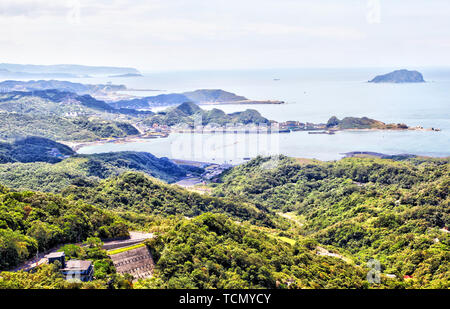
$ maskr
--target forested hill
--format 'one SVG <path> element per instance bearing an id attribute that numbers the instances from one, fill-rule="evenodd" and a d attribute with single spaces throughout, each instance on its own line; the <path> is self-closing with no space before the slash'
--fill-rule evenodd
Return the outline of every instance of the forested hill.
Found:
<path id="1" fill-rule="evenodd" d="M 4 164 L 0 164 L 0 183 L 15 189 L 25 189 L 49 192 L 59 192 L 66 187 L 72 184 L 82 184 L 95 182 L 112 176 L 116 176 L 128 171 L 139 171 L 145 173 L 150 176 L 169 182 L 174 182 L 185 176 L 187 172 L 184 168 L 173 163 L 166 158 L 158 158 L 149 153 L 137 152 L 119 152 L 115 153 L 109 153 L 86 155 L 78 155 L 67 158 L 57 164 L 52 164 L 44 162 L 26 163 L 27 164 L 17 162 Z M 23 155 L 28 156 L 24 152 Z"/>
<path id="2" fill-rule="evenodd" d="M 249 221 L 255 224 L 271 226 L 275 225 L 270 218 L 269 213 L 265 207 L 257 207 L 251 203 L 238 203 L 214 197 L 204 196 L 194 192 L 187 191 L 180 187 L 167 185 L 140 173 L 132 172 L 127 172 L 116 177 L 112 177 L 102 181 L 94 185 L 88 183 L 73 185 L 68 187 L 62 191 L 63 195 L 72 199 L 81 199 L 98 206 L 115 211 L 131 211 L 139 213 L 158 215 L 175 215 L 180 214 L 189 217 L 193 217 L 201 214 L 205 212 L 225 213 L 231 216 L 237 220 Z"/>
<path id="3" fill-rule="evenodd" d="M 44 65 L 22 64 L 0 63 L 0 70 L 4 70 L 8 72 L 17 73 L 21 73 L 26 76 L 30 75 L 43 76 L 50 76 L 54 75 L 63 74 L 74 76 L 100 75 L 115 74 L 140 73 L 137 69 L 133 68 L 123 67 L 96 66 L 92 66 L 69 64 Z"/>
<path id="4" fill-rule="evenodd" d="M 221 125 L 240 123 L 243 124 L 258 124 L 263 123 L 268 124 L 270 121 L 264 117 L 257 111 L 253 109 L 248 109 L 244 111 L 227 114 L 222 110 L 215 108 L 211 110 L 204 110 L 196 104 L 191 102 L 185 102 L 175 107 L 171 107 L 152 116 L 145 119 L 144 123 L 151 126 L 155 123 L 159 124 L 163 124 L 171 126 L 178 125 L 186 125 L 193 126 L 195 122 L 201 119 L 202 125 L 214 124 Z"/>
<path id="5" fill-rule="evenodd" d="M 29 114 L 35 116 L 37 115 L 74 117 L 78 116 L 97 115 L 100 113 L 104 113 L 120 115 L 141 116 L 146 116 L 154 114 L 150 111 L 138 111 L 133 109 L 121 108 L 116 109 L 105 102 L 97 99 L 88 94 L 80 95 L 76 93 L 68 91 L 61 91 L 57 89 L 45 89 L 47 90 L 22 91 L 0 92 L 0 111 L 11 113 Z"/>
<path id="6" fill-rule="evenodd" d="M 94 119 L 87 119 L 83 117 L 70 118 L 51 115 L 38 115 L 14 113 L 0 113 L 0 140 L 12 141 L 18 139 L 30 136 L 38 136 L 60 141 L 93 141 L 105 138 L 119 138 L 139 134 L 139 131 L 132 125 L 126 122 L 110 120 Z"/>
<path id="7" fill-rule="evenodd" d="M 81 165 L 87 174 L 89 168 L 103 174 L 95 177 L 68 177 L 70 184 L 58 194 L 14 192 L 0 185 L 0 269 L 9 268 L 32 256 L 35 252 L 58 244 L 80 242 L 91 236 L 104 238 L 125 235 L 133 227 L 158 234 L 147 243 L 157 266 L 152 278 L 135 282 L 134 288 L 378 288 L 449 288 L 450 237 L 447 229 L 450 221 L 448 190 L 450 186 L 449 159 L 415 158 L 397 161 L 388 159 L 348 158 L 333 163 L 283 157 L 257 158 L 228 171 L 218 184 L 212 185 L 214 196 L 201 195 L 159 181 L 139 172 L 125 172 L 116 176 L 101 167 L 115 168 L 123 163 L 122 156 L 109 154 L 100 165 L 89 163 L 90 157 L 75 156 L 55 164 L 41 163 L 26 163 L 32 165 L 61 166 L 61 171 L 68 171 L 71 163 L 76 171 Z M 35 273 L 0 273 L 0 287 L 42 286 L 65 287 L 61 281 L 45 281 L 43 273 L 52 278 L 56 276 L 54 270 L 43 267 Z M 380 261 L 381 283 L 372 285 L 367 282 L 367 261 L 373 259 Z M 96 263 L 96 278 L 91 286 L 108 287 L 107 281 L 100 279 L 108 261 L 103 260 Z M 20 178 L 36 182 L 28 175 Z M 57 178 L 58 174 L 51 170 L 50 176 Z M 95 256 L 87 257 L 95 261 Z M 17 166 L 26 164 L 12 163 Z"/>
<path id="8" fill-rule="evenodd" d="M 160 236 L 149 241 L 149 246 L 156 263 L 156 269 L 152 279 L 138 282 L 134 287 L 141 288 L 195 288 L 206 289 L 217 288 L 221 289 L 252 288 L 367 288 L 366 274 L 364 269 L 347 263 L 339 259 L 315 255 L 314 248 L 307 240 L 290 245 L 246 225 L 239 225 L 223 215 L 215 214 L 204 214 L 191 220 L 181 220 L 170 226 L 167 231 Z"/>
<path id="9" fill-rule="evenodd" d="M 188 102 L 200 104 L 213 102 L 218 103 L 222 103 L 248 100 L 245 97 L 236 95 L 236 94 L 219 89 L 200 89 L 198 90 L 181 93 L 161 94 L 159 95 L 140 98 L 121 100 L 109 103 L 116 108 L 122 108 L 141 109 L 159 106 L 167 106 L 180 104 Z"/>
<path id="10" fill-rule="evenodd" d="M 215 196 L 223 196 L 237 200 L 260 203 L 270 208 L 285 212 L 292 211 L 300 218 L 303 233 L 312 237 L 321 243 L 335 246 L 352 254 L 356 262 L 368 260 L 372 258 L 380 260 L 384 273 L 396 275 L 398 279 L 409 275 L 418 287 L 449 287 L 450 277 L 450 237 L 448 231 L 450 224 L 449 190 L 450 186 L 450 159 L 431 159 L 417 158 L 400 161 L 366 158 L 350 158 L 332 162 L 322 162 L 281 157 L 277 158 L 258 158 L 231 170 L 221 178 L 223 182 L 214 189 Z"/>
<path id="11" fill-rule="evenodd" d="M 87 204 L 81 201 L 71 201 L 56 195 L 31 192 L 13 192 L 0 185 L 0 270 L 9 269 L 34 256 L 38 250 L 42 252 L 58 244 L 84 241 L 89 235 L 104 238 L 128 236 L 128 227 L 124 220 L 109 212 Z"/>
<path id="12" fill-rule="evenodd" d="M 116 110 L 106 103 L 96 99 L 89 95 L 79 95 L 73 92 L 61 91 L 54 89 L 48 89 L 50 90 L 22 91 L 17 91 L 2 93 L 0 93 L 0 109 L 5 111 L 12 112 L 43 114 L 52 114 L 61 115 L 72 112 L 79 111 L 83 111 L 87 112 L 91 110 L 105 112 L 113 112 Z"/>

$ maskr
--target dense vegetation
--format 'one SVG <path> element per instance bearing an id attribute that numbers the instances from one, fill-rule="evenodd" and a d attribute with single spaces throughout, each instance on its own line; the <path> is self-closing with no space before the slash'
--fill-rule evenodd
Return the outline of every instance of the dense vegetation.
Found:
<path id="1" fill-rule="evenodd" d="M 123 275 L 117 274 L 112 261 L 105 250 L 102 249 L 103 242 L 97 237 L 90 237 L 80 245 L 69 244 L 63 246 L 57 251 L 64 251 L 67 259 L 75 259 L 88 260 L 92 261 L 94 268 L 93 281 L 89 282 L 82 282 L 66 281 L 60 272 L 56 264 L 42 265 L 32 272 L 19 271 L 15 272 L 2 272 L 0 278 L 0 289 L 76 289 L 80 288 L 87 289 L 119 289 L 128 289 L 132 287 L 132 279 L 130 275 Z"/>
<path id="2" fill-rule="evenodd" d="M 268 236 L 264 233 L 256 230 L 247 225 L 238 225 L 224 215 L 205 214 L 190 220 L 181 220 L 159 237 L 150 240 L 148 244 L 156 263 L 156 270 L 153 278 L 146 280 L 141 280 L 136 286 L 144 288 L 285 288 L 363 288 L 368 286 L 363 269 L 348 264 L 338 259 L 327 257 L 320 257 L 315 255 L 307 241 L 302 243 L 297 242 L 293 246 Z"/>
<path id="3" fill-rule="evenodd" d="M 330 129 L 344 130 L 353 129 L 406 129 L 409 127 L 405 124 L 400 123 L 396 124 L 386 124 L 380 121 L 372 119 L 365 117 L 357 118 L 359 117 L 346 117 L 341 120 L 339 120 L 336 116 L 332 116 L 327 122 L 326 127 Z"/>
<path id="4" fill-rule="evenodd" d="M 16 163 L 0 164 L 0 183 L 15 189 L 25 189 L 49 192 L 59 192 L 66 187 L 72 184 L 92 183 L 112 176 L 116 176 L 122 173 L 130 170 L 143 172 L 153 177 L 161 179 L 168 182 L 173 182 L 185 176 L 187 171 L 184 167 L 176 165 L 166 158 L 158 158 L 149 153 L 131 152 L 120 152 L 116 153 L 107 153 L 87 155 L 79 155 L 73 156 L 55 164 L 51 164 L 43 162 L 27 163 Z M 194 173 L 191 169 L 189 172 Z"/>
<path id="5" fill-rule="evenodd" d="M 185 216 L 192 217 L 199 215 L 205 212 L 215 212 L 228 214 L 237 220 L 248 220 L 256 224 L 261 225 L 274 226 L 274 222 L 271 220 L 267 210 L 263 207 L 258 208 L 250 203 L 235 203 L 227 200 L 214 197 L 204 196 L 197 193 L 187 191 L 179 187 L 167 185 L 148 177 L 143 174 L 134 172 L 127 172 L 118 176 L 107 179 L 95 184 L 88 183 L 84 184 L 72 185 L 62 191 L 63 195 L 73 200 L 80 199 L 105 208 L 117 211 L 132 211 L 137 213 L 141 213 L 157 215 L 175 215 L 180 214 Z"/>
<path id="6" fill-rule="evenodd" d="M 106 120 L 79 118 L 66 118 L 57 116 L 45 115 L 31 115 L 16 113 L 0 113 L 0 140 L 7 140 L 11 141 L 16 139 L 20 139 L 29 136 L 38 136 L 60 141 L 94 141 L 102 138 L 123 137 L 133 134 L 138 134 L 138 132 L 133 126 L 123 122 Z"/>
<path id="7" fill-rule="evenodd" d="M 351 158 L 333 162 L 299 161 L 281 156 L 280 158 L 258 158 L 244 165 L 235 168 L 223 177 L 223 183 L 217 186 L 214 194 L 242 201 L 261 203 L 267 207 L 285 212 L 292 211 L 296 212 L 302 224 L 301 233 L 314 238 L 321 243 L 335 246 L 353 255 L 356 262 L 364 263 L 372 258 L 378 259 L 382 264 L 383 271 L 388 274 L 394 274 L 398 277 L 411 276 L 416 287 L 448 287 L 450 282 L 450 255 L 449 251 L 450 239 L 447 229 L 450 223 L 449 198 L 448 194 L 450 181 L 449 159 L 411 159 L 399 161 L 365 158 Z"/>
<path id="8" fill-rule="evenodd" d="M 151 127 L 154 123 L 172 126 L 181 124 L 184 125 L 192 126 L 201 119 L 201 125 L 216 124 L 222 126 L 228 124 L 235 124 L 239 123 L 244 124 L 250 124 L 269 123 L 269 120 L 261 116 L 259 112 L 252 109 L 248 109 L 244 111 L 227 114 L 221 110 L 215 108 L 211 110 L 204 110 L 194 103 L 187 102 L 175 107 L 169 108 L 156 114 L 148 118 L 143 122 Z"/>
<path id="9" fill-rule="evenodd" d="M 67 257 L 93 260 L 96 266 L 95 280 L 91 283 L 74 285 L 63 280 L 57 270 L 45 265 L 35 273 L 0 273 L 0 287 L 33 288 L 131 288 L 130 278 L 117 275 L 106 253 L 98 245 L 100 241 L 90 237 L 106 238 L 126 235 L 129 229 L 140 229 L 157 233 L 158 237 L 147 242 L 156 264 L 154 277 L 134 283 L 135 288 L 409 288 L 448 288 L 450 283 L 450 236 L 448 230 L 450 219 L 448 190 L 450 183 L 449 158 L 437 159 L 398 157 L 392 159 L 364 158 L 348 158 L 333 162 L 325 162 L 284 157 L 257 158 L 226 172 L 212 188 L 212 196 L 202 195 L 174 186 L 165 184 L 144 174 L 170 180 L 185 175 L 186 170 L 164 158 L 160 159 L 146 153 L 125 152 L 91 155 L 75 155 L 56 163 L 41 162 L 0 164 L 0 181 L 10 186 L 59 193 L 15 192 L 0 186 L 0 269 L 10 269 L 39 252 L 63 244 Z M 382 283 L 372 286 L 366 281 L 367 263 L 372 258 L 381 263 Z M 16 144 L 2 144 L 3 153 L 11 153 Z M 59 146 L 54 142 L 43 140 L 48 147 Z M 88 247 L 72 245 L 87 240 Z M 25 145 L 41 141 L 30 139 Z"/>
<path id="10" fill-rule="evenodd" d="M 23 139 L 17 140 L 12 143 L 4 143 L 0 142 L 0 164 L 6 163 L 19 162 L 27 163 L 30 162 L 44 162 L 55 163 L 61 161 L 63 157 L 73 155 L 74 151 L 70 147 L 53 141 L 48 139 L 37 137 L 28 137 Z"/>
<path id="11" fill-rule="evenodd" d="M 128 228 L 122 219 L 109 212 L 87 204 L 82 201 L 72 201 L 57 195 L 47 194 L 28 191 L 20 192 L 14 192 L 4 187 L 0 187 L 0 269 L 5 270 L 15 266 L 36 254 L 37 250 L 41 252 L 62 243 L 79 242 L 91 236 L 95 236 L 103 238 L 128 236 Z"/>
<path id="12" fill-rule="evenodd" d="M 246 98 L 220 89 L 201 89 L 195 91 L 180 93 L 161 94 L 154 96 L 149 96 L 140 98 L 128 99 L 111 102 L 110 105 L 116 108 L 124 108 L 139 109 L 148 108 L 156 106 L 164 106 L 175 105 L 190 102 L 194 103 L 219 102 L 229 102 L 246 100 Z"/>
<path id="13" fill-rule="evenodd" d="M 54 89 L 48 90 L 39 90 L 27 92 L 17 91 L 0 93 L 0 110 L 11 112 L 15 112 L 23 114 L 40 114 L 49 115 L 51 114 L 60 116 L 72 112 L 82 112 L 86 113 L 99 111 L 104 112 L 114 112 L 114 108 L 102 101 L 97 100 L 89 95 L 81 95 L 71 92 L 61 91 Z"/>

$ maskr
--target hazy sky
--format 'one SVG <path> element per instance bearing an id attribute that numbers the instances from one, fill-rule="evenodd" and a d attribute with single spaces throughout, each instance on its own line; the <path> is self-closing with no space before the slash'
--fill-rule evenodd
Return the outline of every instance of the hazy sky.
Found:
<path id="1" fill-rule="evenodd" d="M 70 63 L 96 65 L 132 66 L 145 71 L 152 70 L 217 69 L 303 67 L 345 67 L 372 66 L 397 67 L 450 66 L 450 0 L 444 0 L 197 0 L 46 0 L 0 0 L 0 62 L 46 64 Z"/>

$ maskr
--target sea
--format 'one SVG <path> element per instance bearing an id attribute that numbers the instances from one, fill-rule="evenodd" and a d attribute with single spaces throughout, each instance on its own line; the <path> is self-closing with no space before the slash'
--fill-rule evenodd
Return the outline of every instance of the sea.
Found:
<path id="1" fill-rule="evenodd" d="M 265 118 L 278 121 L 296 120 L 302 122 L 325 123 L 331 116 L 344 117 L 368 117 L 388 123 L 404 123 L 410 126 L 421 126 L 425 128 L 437 128 L 441 131 L 342 131 L 332 135 L 297 132 L 273 134 L 218 134 L 189 134 L 185 133 L 173 134 L 166 138 L 141 140 L 125 143 L 109 143 L 82 147 L 78 152 L 85 154 L 121 151 L 145 151 L 161 157 L 207 162 L 238 164 L 258 155 L 271 155 L 282 154 L 286 156 L 324 160 L 336 160 L 342 158 L 346 152 L 367 151 L 388 154 L 410 154 L 435 157 L 450 157 L 450 68 L 407 68 L 418 70 L 424 74 L 425 83 L 394 84 L 389 83 L 377 84 L 367 82 L 374 77 L 400 68 L 367 68 L 349 69 L 345 68 L 327 69 L 308 69 L 277 69 L 255 70 L 145 72 L 142 77 L 113 78 L 101 77 L 71 80 L 75 82 L 124 84 L 131 90 L 124 93 L 139 96 L 147 96 L 168 93 L 176 93 L 201 89 L 222 89 L 255 100 L 281 100 L 286 104 L 276 105 L 204 105 L 205 109 L 219 108 L 228 113 L 250 109 L 258 110 Z"/>

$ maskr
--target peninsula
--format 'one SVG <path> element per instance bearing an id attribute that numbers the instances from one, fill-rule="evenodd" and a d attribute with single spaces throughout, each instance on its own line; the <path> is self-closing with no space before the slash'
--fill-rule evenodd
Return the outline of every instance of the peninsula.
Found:
<path id="1" fill-rule="evenodd" d="M 165 137 L 172 133 L 264 133 L 288 133 L 296 131 L 307 131 L 311 134 L 334 134 L 338 131 L 353 130 L 416 130 L 439 131 L 441 129 L 433 128 L 426 129 L 420 126 L 412 127 L 402 123 L 386 123 L 366 117 L 346 117 L 341 120 L 334 115 L 325 123 L 317 123 L 294 121 L 279 122 L 265 118 L 257 111 L 252 109 L 248 109 L 244 111 L 227 114 L 222 110 L 215 108 L 211 110 L 204 110 L 194 103 L 187 102 L 176 107 L 172 107 L 147 117 L 136 126 L 143 133 L 143 137 L 151 137 L 160 136 L 163 132 Z"/>
<path id="2" fill-rule="evenodd" d="M 110 102 L 108 103 L 115 108 L 147 109 L 164 106 L 172 106 L 188 102 L 204 105 L 219 104 L 283 104 L 285 101 L 273 100 L 251 100 L 243 96 L 237 95 L 233 93 L 225 91 L 221 89 L 200 89 L 198 90 L 180 93 L 160 94 L 160 95 L 126 99 Z"/>
<path id="3" fill-rule="evenodd" d="M 37 76 L 46 77 L 84 77 L 94 75 L 108 75 L 131 74 L 141 74 L 136 68 L 122 67 L 96 66 L 76 65 L 70 64 L 48 65 L 15 64 L 7 63 L 0 63 L 0 75 L 5 76 L 15 76 L 25 78 L 33 77 Z"/>

